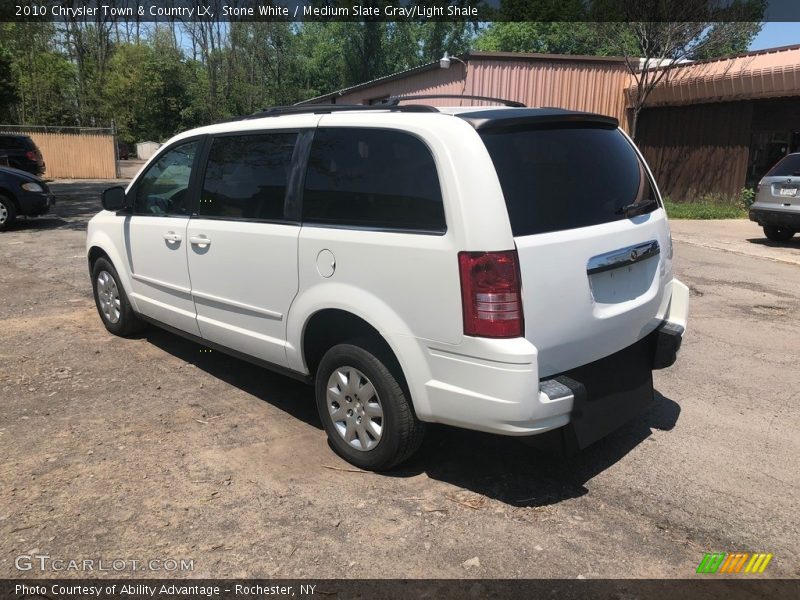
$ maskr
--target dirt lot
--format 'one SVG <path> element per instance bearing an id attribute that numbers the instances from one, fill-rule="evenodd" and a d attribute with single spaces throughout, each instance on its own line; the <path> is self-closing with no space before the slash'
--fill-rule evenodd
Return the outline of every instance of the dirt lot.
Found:
<path id="1" fill-rule="evenodd" d="M 533 451 L 515 440 L 432 426 L 420 454 L 395 474 L 354 473 L 329 451 L 316 414 L 310 388 L 154 329 L 133 340 L 107 335 L 94 309 L 83 251 L 85 222 L 97 209 L 100 184 L 54 184 L 59 200 L 54 216 L 26 222 L 0 237 L 0 448 L 0 577 L 57 575 L 18 571 L 13 564 L 20 553 L 67 559 L 194 559 L 193 576 L 334 577 L 691 577 L 705 551 L 761 551 L 775 554 L 765 576 L 800 577 L 798 520 L 800 433 L 800 266 L 712 248 L 676 236 L 676 272 L 693 289 L 690 328 L 677 366 L 656 374 L 657 399 L 641 417 L 575 458 L 559 459 Z M 757 226 L 739 223 L 755 241 L 749 245 L 763 247 Z M 772 250 L 797 256 L 800 238 Z"/>

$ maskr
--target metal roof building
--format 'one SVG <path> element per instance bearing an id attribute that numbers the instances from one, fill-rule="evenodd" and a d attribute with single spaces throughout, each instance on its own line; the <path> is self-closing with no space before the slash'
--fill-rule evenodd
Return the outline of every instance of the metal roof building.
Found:
<path id="1" fill-rule="evenodd" d="M 676 199 L 692 199 L 707 192 L 735 196 L 743 186 L 752 186 L 781 156 L 800 149 L 800 45 L 759 51 L 718 59 L 688 63 L 673 68 L 668 77 L 653 90 L 639 118 L 637 140 L 653 170 L 664 193 Z M 628 129 L 630 88 L 634 83 L 623 58 L 617 57 L 480 52 L 472 52 L 451 58 L 449 69 L 432 63 L 310 99 L 304 103 L 376 104 L 391 96 L 437 94 L 500 97 L 533 106 L 549 106 L 600 113 L 617 118 L 623 128 Z M 435 106 L 459 104 L 460 100 L 446 99 L 421 100 Z M 465 105 L 482 103 L 464 100 Z"/>
<path id="2" fill-rule="evenodd" d="M 528 106 L 548 106 L 602 113 L 625 121 L 625 101 L 621 92 L 630 78 L 623 58 L 613 57 L 482 52 L 473 52 L 451 58 L 451 68 L 444 69 L 436 62 L 310 99 L 303 103 L 327 103 L 370 104 L 378 103 L 390 96 L 416 94 L 444 94 L 500 97 L 522 102 Z M 453 106 L 453 99 L 424 100 L 424 103 L 436 106 Z M 475 104 L 465 101 L 465 105 Z"/>
<path id="3" fill-rule="evenodd" d="M 734 197 L 744 187 L 754 187 L 765 173 L 782 157 L 789 153 L 800 151 L 800 45 L 758 51 L 720 59 L 701 61 L 676 68 L 666 82 L 662 82 L 653 90 L 641 115 L 636 139 L 657 177 L 663 192 L 677 199 L 692 199 L 708 192 Z"/>

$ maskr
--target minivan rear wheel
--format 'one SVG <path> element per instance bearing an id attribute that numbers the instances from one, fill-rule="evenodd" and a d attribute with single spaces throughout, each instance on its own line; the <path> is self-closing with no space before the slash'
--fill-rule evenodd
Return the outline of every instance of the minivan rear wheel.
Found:
<path id="1" fill-rule="evenodd" d="M 315 385 L 317 407 L 331 447 L 343 458 L 359 468 L 378 471 L 390 469 L 409 458 L 421 445 L 425 425 L 417 419 L 407 394 L 387 363 L 391 363 L 377 345 L 359 341 L 336 345 L 325 353 L 316 372 Z"/>
<path id="2" fill-rule="evenodd" d="M 0 193 L 0 231 L 8 230 L 13 224 L 16 218 L 17 214 L 16 208 L 13 202 L 6 196 Z"/>
<path id="3" fill-rule="evenodd" d="M 781 242 L 787 241 L 792 238 L 795 233 L 793 230 L 774 226 L 764 226 L 763 229 L 766 237 L 772 241 Z"/>

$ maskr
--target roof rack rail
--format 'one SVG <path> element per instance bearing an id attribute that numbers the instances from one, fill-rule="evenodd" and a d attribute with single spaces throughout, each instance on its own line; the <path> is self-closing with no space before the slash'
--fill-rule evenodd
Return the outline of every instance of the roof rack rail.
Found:
<path id="1" fill-rule="evenodd" d="M 228 122 L 271 117 L 293 114 L 320 114 L 337 112 L 380 110 L 384 111 L 409 112 L 440 112 L 435 107 L 427 105 L 409 105 L 383 104 L 369 105 L 329 104 L 309 104 L 305 105 L 279 106 L 266 108 L 253 114 L 231 118 L 220 122 Z"/>
<path id="2" fill-rule="evenodd" d="M 407 100 L 435 99 L 439 98 L 456 99 L 463 99 L 496 102 L 504 105 L 508 107 L 513 107 L 522 108 L 526 107 L 525 103 L 501 98 L 472 95 L 446 94 L 426 94 L 423 95 L 392 96 L 385 100 L 382 105 L 397 106 L 399 102 Z"/>

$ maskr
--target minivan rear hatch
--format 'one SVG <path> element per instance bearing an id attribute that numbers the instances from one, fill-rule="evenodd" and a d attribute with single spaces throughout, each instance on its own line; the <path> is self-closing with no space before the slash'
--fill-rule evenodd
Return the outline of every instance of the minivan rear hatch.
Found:
<path id="1" fill-rule="evenodd" d="M 634 344 L 656 328 L 665 303 L 665 289 L 671 276 L 671 245 L 666 218 L 649 173 L 631 142 L 619 131 L 614 118 L 558 110 L 504 109 L 493 111 L 476 111 L 472 121 L 490 154 L 501 185 L 520 262 L 525 335 L 539 350 L 540 377 L 561 373 L 603 358 Z M 504 116 L 492 120 L 489 113 L 500 113 Z"/>

